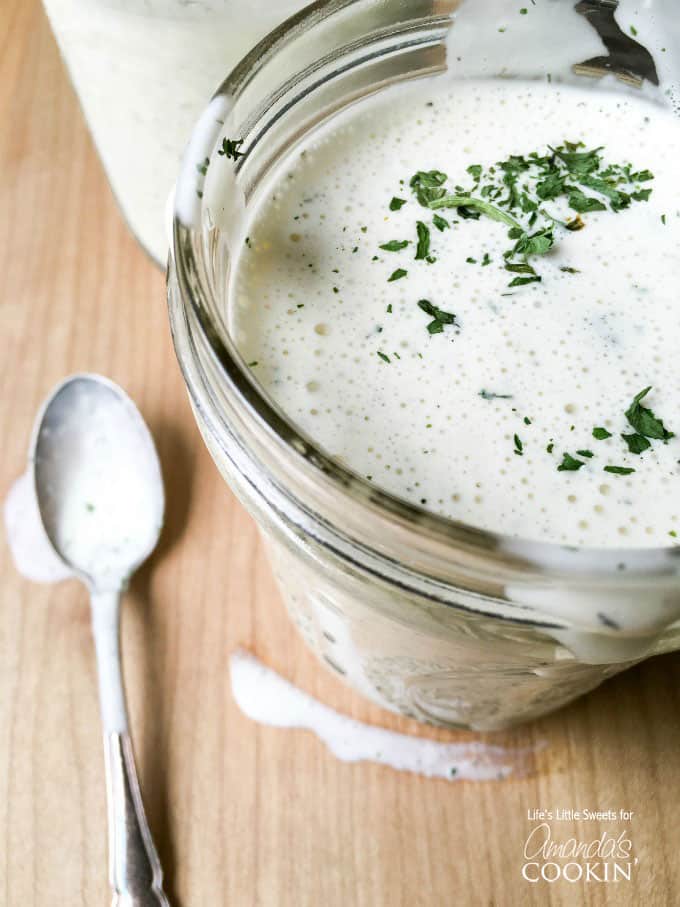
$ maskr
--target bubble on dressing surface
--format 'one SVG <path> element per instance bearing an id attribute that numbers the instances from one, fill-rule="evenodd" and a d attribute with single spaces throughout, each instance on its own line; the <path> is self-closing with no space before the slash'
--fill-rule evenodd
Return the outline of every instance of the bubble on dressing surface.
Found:
<path id="1" fill-rule="evenodd" d="M 641 457 L 629 454 L 618 435 L 630 429 L 623 415 L 635 393 L 650 383 L 658 389 L 667 425 L 680 424 L 680 379 L 671 365 L 680 337 L 672 288 L 680 277 L 679 218 L 661 219 L 660 203 L 674 212 L 680 205 L 672 167 L 680 148 L 677 124 L 645 102 L 622 95 L 518 83 L 465 83 L 449 92 L 432 81 L 431 90 L 395 89 L 325 132 L 299 156 L 262 205 L 238 264 L 235 291 L 249 305 L 233 309 L 232 320 L 246 361 L 257 361 L 256 376 L 288 415 L 317 442 L 375 484 L 445 516 L 495 531 L 571 544 L 648 546 L 669 544 L 671 495 L 659 499 L 659 482 L 677 479 L 678 452 L 672 444 L 656 446 Z M 449 230 L 437 231 L 430 211 L 418 205 L 407 182 L 416 170 L 440 169 L 449 175 L 449 185 L 469 183 L 467 168 L 562 143 L 566 139 L 604 148 L 605 159 L 651 169 L 656 176 L 651 200 L 621 212 L 583 215 L 587 229 L 573 234 L 560 233 L 554 252 L 539 261 L 543 282 L 509 291 L 503 255 L 508 246 L 507 228 L 486 218 L 464 221 L 448 210 Z M 416 304 L 424 298 L 456 316 L 457 325 L 433 336 L 427 333 L 428 316 Z M 429 224 L 434 263 L 415 259 L 417 220 Z M 579 472 L 557 472 L 563 454 L 586 449 L 594 454 Z M 634 477 L 605 476 L 604 465 L 633 466 Z M 592 427 L 611 424 L 612 439 L 595 441 Z M 379 249 L 390 239 L 409 242 L 396 253 Z M 394 195 L 406 201 L 396 212 L 389 209 Z M 632 125 L 639 127 L 634 150 L 628 141 Z M 408 272 L 402 279 L 388 280 L 398 267 Z M 483 399 L 482 391 L 511 397 Z M 606 494 L 607 508 L 593 508 Z"/>

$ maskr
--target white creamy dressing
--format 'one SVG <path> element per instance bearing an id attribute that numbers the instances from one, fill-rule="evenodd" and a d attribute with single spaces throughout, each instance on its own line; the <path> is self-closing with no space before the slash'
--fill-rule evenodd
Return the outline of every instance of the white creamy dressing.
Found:
<path id="1" fill-rule="evenodd" d="M 530 770 L 534 749 L 509 749 L 477 742 L 467 743 L 444 743 L 397 733 L 371 726 L 345 716 L 322 704 L 287 681 L 247 652 L 238 650 L 230 655 L 230 670 L 233 696 L 238 706 L 247 717 L 259 723 L 275 727 L 302 728 L 310 730 L 323 741 L 336 758 L 346 762 L 371 761 L 399 770 L 452 780 L 487 780 L 526 775 Z"/>
<path id="2" fill-rule="evenodd" d="M 73 576 L 73 572 L 55 553 L 42 525 L 38 507 L 32 470 L 27 470 L 11 487 L 4 504 L 4 519 L 7 539 L 15 565 L 19 573 L 31 581 L 42 583 L 58 582 Z"/>
<path id="3" fill-rule="evenodd" d="M 656 442 L 642 455 L 630 454 L 620 434 L 633 431 L 623 415 L 636 393 L 653 385 L 646 402 L 672 431 L 680 432 L 680 378 L 675 364 L 680 337 L 676 289 L 680 280 L 680 185 L 677 180 L 680 128 L 673 114 L 653 102 L 625 94 L 509 80 L 448 82 L 444 79 L 388 91 L 332 123 L 292 161 L 262 202 L 237 266 L 231 315 L 234 334 L 247 363 L 280 407 L 326 451 L 375 484 L 439 514 L 513 536 L 600 547 L 643 547 L 671 545 L 680 526 L 680 498 L 677 493 L 680 441 Z M 486 217 L 467 221 L 444 209 L 452 228 L 441 233 L 432 227 L 432 213 L 418 204 L 407 183 L 415 171 L 437 169 L 449 174 L 448 186 L 472 184 L 466 169 L 562 144 L 565 140 L 603 147 L 604 161 L 653 171 L 652 197 L 616 214 L 610 210 L 582 214 L 586 229 L 572 233 L 558 227 L 552 252 L 531 259 L 543 282 L 509 289 L 510 274 L 503 269 L 508 227 Z M 459 325 L 428 335 L 428 317 L 416 304 L 423 297 L 456 316 Z M 414 259 L 417 220 L 430 225 L 432 264 Z M 594 454 L 577 473 L 557 471 L 564 453 L 585 449 Z M 544 204 L 560 220 L 574 215 L 561 200 Z M 378 246 L 394 239 L 411 242 L 402 252 L 384 252 Z M 627 477 L 605 473 L 607 464 L 637 470 Z M 593 427 L 606 427 L 613 437 L 603 441 L 592 438 Z M 407 200 L 399 211 L 388 209 L 393 195 Z M 409 271 L 403 279 L 387 281 L 398 267 Z"/>

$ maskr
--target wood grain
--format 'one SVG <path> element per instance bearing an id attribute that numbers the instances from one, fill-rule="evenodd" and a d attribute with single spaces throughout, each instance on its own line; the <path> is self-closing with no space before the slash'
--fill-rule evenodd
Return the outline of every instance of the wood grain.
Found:
<path id="1" fill-rule="evenodd" d="M 174 903 L 181 906 L 412 907 L 419 905 L 663 905 L 680 903 L 680 796 L 678 783 L 680 658 L 671 656 L 647 662 L 547 720 L 498 738 L 508 744 L 547 743 L 532 779 L 482 784 L 425 780 L 366 764 L 339 764 L 307 733 L 261 729 L 243 719 L 232 701 L 227 673 L 228 652 L 245 645 L 297 684 L 347 714 L 397 730 L 445 739 L 466 739 L 471 735 L 426 731 L 365 702 L 316 665 L 285 616 L 253 524 L 218 477 L 193 423 L 169 337 L 162 275 L 134 244 L 115 206 L 37 0 L 0 0 L 0 302 L 2 315 L 0 489 L 3 495 L 23 468 L 35 408 L 56 381 L 74 370 L 100 370 L 122 384 L 138 402 L 158 441 L 168 492 L 168 520 L 158 554 L 131 586 L 123 622 L 125 666 L 142 786 Z M 0 567 L 0 903 L 9 907 L 89 906 L 107 903 L 105 807 L 93 657 L 85 593 L 73 582 L 46 588 L 19 579 L 3 544 Z M 612 884 L 526 883 L 520 875 L 529 808 L 630 809 L 631 823 L 552 823 L 555 834 L 591 838 L 629 828 L 638 862 L 631 882 Z"/>

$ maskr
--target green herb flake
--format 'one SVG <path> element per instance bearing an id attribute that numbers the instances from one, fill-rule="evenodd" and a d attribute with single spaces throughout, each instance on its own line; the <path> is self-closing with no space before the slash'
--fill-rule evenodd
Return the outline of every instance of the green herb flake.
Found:
<path id="1" fill-rule="evenodd" d="M 489 392 L 483 389 L 479 392 L 479 396 L 483 399 L 488 401 L 496 399 L 512 399 L 512 395 L 508 394 L 502 394 L 491 392 Z"/>
<path id="2" fill-rule="evenodd" d="M 426 224 L 418 220 L 416 226 L 418 239 L 415 260 L 423 260 L 428 259 L 430 247 L 430 231 Z"/>
<path id="3" fill-rule="evenodd" d="M 636 471 L 634 468 L 615 466 L 608 465 L 604 467 L 604 471 L 611 474 L 625 476 L 632 474 Z"/>
<path id="4" fill-rule="evenodd" d="M 380 245 L 379 248 L 386 251 L 391 252 L 397 252 L 402 250 L 409 245 L 409 241 L 405 240 L 392 240 Z"/>
<path id="5" fill-rule="evenodd" d="M 522 286 L 537 282 L 541 282 L 542 278 L 537 275 L 526 277 L 515 277 L 508 285 L 510 288 Z"/>
<path id="6" fill-rule="evenodd" d="M 407 274 L 407 270 L 399 268 L 393 272 L 388 279 L 388 282 L 393 282 L 400 279 L 404 278 Z"/>
<path id="7" fill-rule="evenodd" d="M 531 234 L 521 233 L 515 246 L 512 252 L 513 255 L 541 255 L 546 253 L 551 249 L 554 244 L 554 236 L 553 227 L 551 226 Z M 513 235 L 509 238 L 518 238 Z"/>
<path id="8" fill-rule="evenodd" d="M 582 177 L 596 171 L 600 168 L 601 160 L 599 153 L 603 148 L 599 147 L 590 151 L 581 152 L 574 150 L 580 146 L 580 143 L 573 143 L 565 142 L 565 148 L 554 148 L 550 147 L 550 149 L 565 165 L 570 174 L 575 177 Z"/>
<path id="9" fill-rule="evenodd" d="M 581 190 L 575 189 L 570 192 L 568 199 L 568 203 L 571 208 L 579 213 L 583 213 L 597 211 L 602 211 L 606 210 L 606 205 L 598 199 L 586 196 Z"/>
<path id="10" fill-rule="evenodd" d="M 513 273 L 524 274 L 535 276 L 537 271 L 527 262 L 514 263 L 510 262 L 505 264 L 504 269 Z"/>
<path id="11" fill-rule="evenodd" d="M 553 442 L 551 442 L 546 446 L 546 451 L 548 454 L 552 454 L 555 446 Z"/>
<path id="12" fill-rule="evenodd" d="M 576 451 L 577 455 L 578 455 L 587 459 L 593 458 L 594 454 L 591 450 L 587 449 L 581 449 Z"/>
<path id="13" fill-rule="evenodd" d="M 523 444 L 521 440 L 517 434 L 514 434 L 514 451 L 513 451 L 516 455 L 523 456 Z"/>
<path id="14" fill-rule="evenodd" d="M 653 388 L 649 386 L 635 396 L 630 408 L 625 412 L 626 418 L 638 434 L 650 439 L 668 440 L 675 435 L 666 429 L 662 421 L 656 417 L 650 409 L 641 405 L 641 402 Z"/>
<path id="15" fill-rule="evenodd" d="M 563 460 L 557 468 L 558 471 L 579 471 L 585 464 L 584 462 L 573 457 L 570 454 L 565 452 L 563 455 Z"/>
<path id="16" fill-rule="evenodd" d="M 434 214 L 433 219 L 433 223 L 436 228 L 441 232 L 451 227 L 450 226 L 449 222 L 444 218 L 437 214 Z"/>
<path id="17" fill-rule="evenodd" d="M 593 437 L 598 440 L 605 440 L 613 436 L 609 431 L 603 427 L 594 427 L 592 433 Z"/>
<path id="18" fill-rule="evenodd" d="M 630 453 L 639 455 L 651 447 L 650 441 L 642 435 L 637 433 L 630 434 L 622 434 L 621 437 L 626 443 Z"/>
<path id="19" fill-rule="evenodd" d="M 391 303 L 389 304 L 388 305 L 386 310 L 390 315 L 393 311 L 393 308 Z"/>
<path id="20" fill-rule="evenodd" d="M 392 211 L 397 211 L 401 209 L 406 203 L 406 199 L 403 199 L 395 196 L 391 200 L 388 208 Z"/>
<path id="21" fill-rule="evenodd" d="M 389 357 L 389 356 L 380 351 L 378 351 L 377 354 L 380 359 L 389 364 L 391 361 Z"/>
<path id="22" fill-rule="evenodd" d="M 239 150 L 244 140 L 240 139 L 236 140 L 224 138 L 222 142 L 222 147 L 218 150 L 218 154 L 232 160 L 237 161 L 237 159 L 245 154 Z"/>
<path id="23" fill-rule="evenodd" d="M 443 333 L 444 325 L 451 325 L 456 324 L 455 318 L 455 314 L 446 311 L 439 308 L 426 299 L 420 299 L 417 304 L 420 309 L 433 319 L 427 326 L 427 330 L 431 335 L 436 334 Z"/>

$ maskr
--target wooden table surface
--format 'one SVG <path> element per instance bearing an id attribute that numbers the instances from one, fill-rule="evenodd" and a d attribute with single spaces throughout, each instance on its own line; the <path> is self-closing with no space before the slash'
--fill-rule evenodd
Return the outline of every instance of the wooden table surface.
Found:
<path id="1" fill-rule="evenodd" d="M 2 316 L 0 487 L 3 496 L 24 467 L 29 433 L 37 406 L 56 381 L 76 370 L 99 370 L 122 384 L 139 404 L 157 440 L 167 487 L 167 521 L 159 551 L 131 585 L 123 618 L 124 664 L 143 791 L 173 904 L 182 907 L 318 907 L 390 907 L 546 904 L 680 904 L 680 656 L 661 657 L 636 668 L 546 720 L 494 738 L 511 746 L 547 741 L 533 778 L 483 783 L 432 781 L 369 764 L 337 763 L 310 733 L 257 727 L 238 713 L 231 696 L 226 663 L 231 649 L 244 645 L 304 689 L 347 714 L 385 727 L 442 739 L 468 739 L 474 735 L 442 733 L 390 715 L 360 698 L 317 665 L 286 618 L 253 523 L 218 476 L 194 425 L 172 349 L 166 315 L 163 275 L 136 246 L 115 206 L 38 0 L 0 0 L 0 303 Z M 6 545 L 2 545 L 0 592 L 0 904 L 9 907 L 92 907 L 109 903 L 106 879 L 106 815 L 93 655 L 85 591 L 73 581 L 50 587 L 31 584 L 17 576 Z M 554 836 L 590 839 L 627 830 L 637 859 L 630 883 L 528 883 L 521 878 L 522 854 L 532 808 L 628 809 L 633 819 L 614 823 L 552 822 Z"/>

